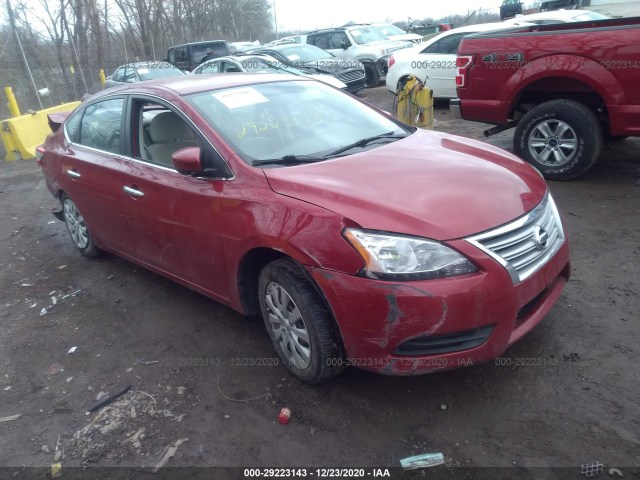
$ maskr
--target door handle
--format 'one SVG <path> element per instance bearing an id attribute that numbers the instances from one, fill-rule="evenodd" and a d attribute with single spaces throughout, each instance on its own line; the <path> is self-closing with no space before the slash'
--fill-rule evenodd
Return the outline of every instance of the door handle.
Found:
<path id="1" fill-rule="evenodd" d="M 140 197 L 144 196 L 144 193 L 141 191 L 131 187 L 127 186 L 123 186 L 123 191 L 133 196 Z"/>
<path id="2" fill-rule="evenodd" d="M 67 175 L 73 178 L 80 178 L 81 176 L 81 174 L 76 171 L 72 169 L 67 169 L 66 172 Z"/>

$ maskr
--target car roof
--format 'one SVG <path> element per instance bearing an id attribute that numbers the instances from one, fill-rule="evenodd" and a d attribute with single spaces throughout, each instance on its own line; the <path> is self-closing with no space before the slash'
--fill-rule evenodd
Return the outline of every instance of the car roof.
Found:
<path id="1" fill-rule="evenodd" d="M 302 77 L 290 74 L 246 73 L 228 73 L 223 75 L 189 75 L 178 77 L 171 77 L 128 84 L 107 89 L 91 97 L 93 99 L 98 98 L 105 94 L 137 94 L 172 93 L 181 96 L 218 89 L 248 86 L 260 84 L 296 80 L 306 80 Z"/>
<path id="2" fill-rule="evenodd" d="M 225 40 L 208 40 L 206 41 L 192 42 L 176 45 L 169 47 L 169 49 L 182 47 L 187 46 L 191 46 L 204 44 L 217 43 L 227 43 L 227 41 Z"/>
<path id="3" fill-rule="evenodd" d="M 204 65 L 215 63 L 221 61 L 231 61 L 240 62 L 249 59 L 254 58 L 267 61 L 268 62 L 274 62 L 277 60 L 272 57 L 266 54 L 256 53 L 239 53 L 237 54 L 224 56 L 215 58 L 202 63 L 193 69 L 195 70 Z"/>
<path id="4" fill-rule="evenodd" d="M 519 22 L 521 23 L 516 24 L 504 22 L 496 22 L 464 26 L 441 32 L 425 40 L 421 43 L 409 49 L 405 49 L 406 51 L 421 50 L 427 47 L 443 38 L 460 33 L 476 33 L 487 32 L 495 30 L 510 29 L 515 29 L 530 25 L 534 25 L 524 21 Z"/>
<path id="5" fill-rule="evenodd" d="M 119 66 L 118 68 L 127 67 L 125 66 L 131 67 L 150 66 L 155 65 L 159 66 L 162 65 L 162 68 L 168 68 L 165 66 L 170 66 L 177 69 L 178 68 L 166 61 L 161 61 L 150 60 L 146 61 L 142 61 L 126 63 Z"/>
<path id="6" fill-rule="evenodd" d="M 567 20 L 571 19 L 583 14 L 589 14 L 596 13 L 589 10 L 565 10 L 564 9 L 551 11 L 541 12 L 525 15 L 518 15 L 515 17 L 506 21 L 511 23 L 515 22 L 531 20 L 556 19 L 560 19 Z"/>
<path id="7" fill-rule="evenodd" d="M 283 51 L 292 48 L 297 48 L 301 47 L 308 48 L 306 47 L 317 48 L 314 45 L 298 43 L 290 42 L 292 43 L 285 43 L 277 45 L 273 45 L 266 47 L 258 47 L 254 50 L 258 51 L 259 50 L 264 50 Z"/>

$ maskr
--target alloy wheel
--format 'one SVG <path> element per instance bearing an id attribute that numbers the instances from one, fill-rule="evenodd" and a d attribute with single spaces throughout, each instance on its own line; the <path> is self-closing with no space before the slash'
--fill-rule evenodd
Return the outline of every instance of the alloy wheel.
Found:
<path id="1" fill-rule="evenodd" d="M 287 360 L 298 369 L 303 370 L 308 367 L 311 361 L 311 348 L 309 332 L 299 309 L 287 291 L 279 284 L 275 282 L 269 282 L 266 288 L 265 295 L 269 324 L 275 339 Z"/>
<path id="2" fill-rule="evenodd" d="M 533 158 L 545 166 L 556 167 L 563 165 L 571 161 L 578 149 L 578 138 L 575 132 L 571 126 L 565 122 L 558 120 L 546 120 L 536 125 L 531 132 L 528 139 L 528 149 Z"/>
<path id="3" fill-rule="evenodd" d="M 78 248 L 82 249 L 87 247 L 89 240 L 87 228 L 83 218 L 76 206 L 71 200 L 67 199 L 64 203 L 63 210 L 66 224 L 71 237 Z"/>

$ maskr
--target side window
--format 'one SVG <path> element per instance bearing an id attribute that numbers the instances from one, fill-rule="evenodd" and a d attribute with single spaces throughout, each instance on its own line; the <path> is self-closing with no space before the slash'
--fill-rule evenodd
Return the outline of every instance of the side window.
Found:
<path id="1" fill-rule="evenodd" d="M 235 64 L 231 62 L 224 62 L 223 65 L 223 70 L 225 73 L 229 73 L 242 72 L 242 70 Z"/>
<path id="2" fill-rule="evenodd" d="M 422 50 L 421 53 L 429 54 L 433 54 L 438 53 L 438 49 L 439 47 L 440 41 L 436 41 L 427 47 Z"/>
<path id="3" fill-rule="evenodd" d="M 330 44 L 330 48 L 333 49 L 341 49 L 342 47 L 342 42 L 346 42 L 347 46 L 349 46 L 349 42 L 347 37 L 345 33 L 343 32 L 336 32 L 331 35 Z"/>
<path id="4" fill-rule="evenodd" d="M 83 109 L 74 114 L 65 122 L 64 127 L 68 140 L 73 143 L 77 141 L 81 119 L 82 119 Z"/>
<path id="5" fill-rule="evenodd" d="M 220 62 L 210 62 L 212 63 L 208 63 L 197 70 L 196 74 L 207 74 L 220 73 Z"/>
<path id="6" fill-rule="evenodd" d="M 132 138 L 132 155 L 136 158 L 158 165 L 173 168 L 172 154 L 183 148 L 198 146 L 202 148 L 202 144 L 193 128 L 175 112 L 163 105 L 141 99 L 133 101 Z"/>
<path id="7" fill-rule="evenodd" d="M 125 67 L 123 79 L 121 81 L 129 83 L 132 83 L 136 81 L 136 74 L 135 69 L 131 66 L 130 65 Z"/>
<path id="8" fill-rule="evenodd" d="M 174 64 L 175 62 L 175 49 L 170 49 L 168 52 L 167 58 L 168 62 Z"/>
<path id="9" fill-rule="evenodd" d="M 175 58 L 177 62 L 187 62 L 188 60 L 188 56 L 186 47 L 182 47 L 175 50 Z"/>
<path id="10" fill-rule="evenodd" d="M 458 47 L 461 41 L 465 34 L 459 34 L 455 35 L 450 35 L 440 40 L 439 44 L 438 53 L 443 54 L 457 54 Z"/>
<path id="11" fill-rule="evenodd" d="M 112 78 L 114 81 L 123 82 L 123 70 L 122 68 L 118 68 L 114 73 L 112 76 Z"/>
<path id="12" fill-rule="evenodd" d="M 324 34 L 318 34 L 314 39 L 314 43 L 318 48 L 325 49 L 329 49 L 330 47 L 330 36 L 329 32 Z"/>
<path id="13" fill-rule="evenodd" d="M 121 153 L 121 137 L 120 130 L 123 117 L 124 98 L 117 98 L 91 104 L 85 108 L 80 125 L 80 134 L 76 141 L 82 145 L 113 153 Z"/>

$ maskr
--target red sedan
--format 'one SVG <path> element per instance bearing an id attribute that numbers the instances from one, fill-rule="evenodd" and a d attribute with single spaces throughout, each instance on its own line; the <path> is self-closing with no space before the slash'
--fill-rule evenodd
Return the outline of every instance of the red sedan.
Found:
<path id="1" fill-rule="evenodd" d="M 146 82 L 108 90 L 87 100 L 64 120 L 37 150 L 48 188 L 61 202 L 63 216 L 74 244 L 83 255 L 94 256 L 104 249 L 172 279 L 248 315 L 262 315 L 279 358 L 297 377 L 309 382 L 325 381 L 349 365 L 390 374 L 412 374 L 454 368 L 495 358 L 540 322 L 558 298 L 570 274 L 568 243 L 559 213 L 542 177 L 531 166 L 507 152 L 473 140 L 408 127 L 358 99 L 319 82 L 288 76 L 241 74 Z"/>

